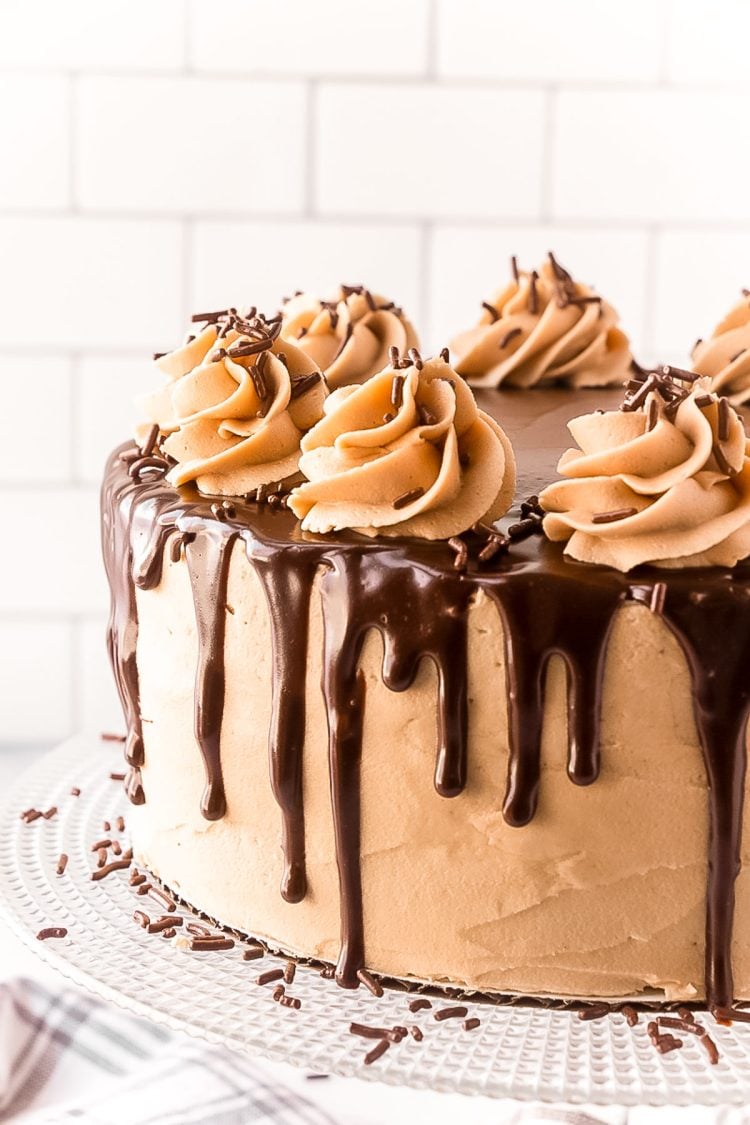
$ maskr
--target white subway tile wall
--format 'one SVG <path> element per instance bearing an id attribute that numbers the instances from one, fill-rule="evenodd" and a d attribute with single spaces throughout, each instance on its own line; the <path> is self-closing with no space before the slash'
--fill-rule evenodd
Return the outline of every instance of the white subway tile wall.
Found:
<path id="1" fill-rule="evenodd" d="M 80 726 L 115 727 L 121 723 L 103 646 L 107 599 L 98 546 L 98 484 L 106 452 L 130 431 L 133 398 L 150 384 L 149 355 L 178 341 L 191 308 L 249 300 L 273 311 L 288 290 L 305 286 L 324 292 L 341 280 L 366 282 L 405 305 L 430 351 L 474 319 L 480 299 L 506 279 L 510 253 L 535 264 L 549 248 L 617 304 L 640 359 L 681 361 L 750 280 L 750 147 L 748 143 L 750 0 L 566 0 L 412 0 L 363 5 L 337 0 L 4 0 L 0 4 L 0 482 L 0 742 L 53 740 Z"/>

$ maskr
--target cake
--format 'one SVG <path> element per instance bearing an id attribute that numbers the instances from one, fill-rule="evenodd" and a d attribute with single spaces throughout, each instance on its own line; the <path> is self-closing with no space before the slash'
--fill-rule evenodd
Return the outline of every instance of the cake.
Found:
<path id="1" fill-rule="evenodd" d="M 540 289 L 559 339 L 561 313 L 602 308 L 600 331 L 582 347 L 594 363 L 593 387 L 584 387 L 586 363 L 542 347 L 517 388 L 494 366 L 482 375 L 459 346 L 427 361 L 398 315 L 387 363 L 371 372 L 373 348 L 358 348 L 339 387 L 326 384 L 335 349 L 304 350 L 305 323 L 332 326 L 306 296 L 273 320 L 231 309 L 206 315 L 184 346 L 155 361 L 169 382 L 143 404 L 145 426 L 110 456 L 102 490 L 103 546 L 112 596 L 109 649 L 126 719 L 130 824 L 136 860 L 181 899 L 221 923 L 289 954 L 334 966 L 338 984 L 355 989 L 365 972 L 475 992 L 615 1000 L 638 995 L 705 1001 L 716 1010 L 750 996 L 750 886 L 744 802 L 750 651 L 746 440 L 737 414 L 690 371 L 632 369 L 629 345 L 604 305 L 551 259 L 534 281 L 520 274 L 496 319 L 521 317 L 524 340 L 540 325 Z M 357 286 L 339 295 L 358 308 L 387 303 Z M 455 370 L 479 382 L 474 395 Z"/>

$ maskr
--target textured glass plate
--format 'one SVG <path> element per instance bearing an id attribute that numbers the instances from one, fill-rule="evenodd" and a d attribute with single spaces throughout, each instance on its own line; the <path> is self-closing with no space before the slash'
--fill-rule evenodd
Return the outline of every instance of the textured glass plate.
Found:
<path id="1" fill-rule="evenodd" d="M 684 1048 L 661 1057 L 648 1040 L 644 1016 L 633 1030 L 619 1014 L 585 1023 L 569 1012 L 469 1004 L 469 1014 L 482 1020 L 479 1029 L 464 1032 L 460 1020 L 434 1021 L 434 1010 L 451 1002 L 433 998 L 433 1009 L 414 1015 L 407 1010 L 408 995 L 391 989 L 379 1000 L 361 988 L 356 994 L 344 990 L 302 965 L 287 992 L 301 999 L 301 1010 L 286 1009 L 271 999 L 273 986 L 259 987 L 255 982 L 259 972 L 285 963 L 269 954 L 261 961 L 243 962 L 239 945 L 226 952 L 182 952 L 159 935 L 147 935 L 132 919 L 133 909 L 144 908 L 153 918 L 162 912 L 154 901 L 137 897 L 126 872 L 115 872 L 100 882 L 91 882 L 92 842 L 103 835 L 103 821 L 128 816 L 129 806 L 121 788 L 108 774 L 122 769 L 120 749 L 80 735 L 46 756 L 23 777 L 8 796 L 0 818 L 0 906 L 11 928 L 50 964 L 84 988 L 139 1015 L 232 1049 L 331 1073 L 442 1091 L 532 1100 L 618 1104 L 750 1104 L 750 1027 L 710 1027 L 722 1059 L 712 1068 L 698 1040 L 686 1035 Z M 363 1066 L 364 1055 L 374 1044 L 348 1033 L 351 1020 L 374 1025 L 419 1024 L 425 1036 L 421 1043 L 409 1037 L 394 1045 L 373 1066 Z M 44 810 L 56 804 L 58 815 L 25 824 L 18 815 L 31 806 Z M 67 939 L 39 942 L 34 935 L 45 926 L 67 926 Z M 64 876 L 54 873 L 61 852 L 70 855 Z M 82 790 L 78 799 L 69 794 L 74 785 Z"/>

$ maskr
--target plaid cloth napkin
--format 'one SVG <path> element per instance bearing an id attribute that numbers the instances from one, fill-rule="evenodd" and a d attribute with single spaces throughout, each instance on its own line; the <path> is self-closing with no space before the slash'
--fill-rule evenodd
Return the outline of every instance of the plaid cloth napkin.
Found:
<path id="1" fill-rule="evenodd" d="M 266 1125 L 335 1125 L 334 1119 L 299 1094 L 269 1079 L 258 1066 L 240 1055 L 196 1042 L 130 1016 L 73 990 L 54 992 L 39 983 L 26 979 L 0 984 L 0 1121 L 16 1121 L 36 1125 L 73 1121 L 82 1125 L 244 1125 L 251 1122 Z"/>
<path id="2" fill-rule="evenodd" d="M 136 1018 L 74 990 L 54 991 L 39 982 L 23 979 L 0 984 L 0 1121 L 31 1125 L 72 1122 L 82 1125 L 259 1125 L 392 1125 L 429 1119 L 434 1125 L 458 1121 L 481 1125 L 675 1125 L 745 1125 L 750 1122 L 748 1109 L 584 1107 L 533 1105 L 383 1087 L 358 1087 L 342 1103 L 342 1112 L 333 1116 L 243 1056 L 171 1033 L 154 1024 Z"/>

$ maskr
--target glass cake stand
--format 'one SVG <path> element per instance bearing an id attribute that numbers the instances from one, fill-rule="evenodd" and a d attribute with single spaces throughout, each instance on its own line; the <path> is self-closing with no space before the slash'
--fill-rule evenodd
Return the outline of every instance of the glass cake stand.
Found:
<path id="1" fill-rule="evenodd" d="M 463 1019 L 434 1020 L 435 1010 L 457 1002 L 432 997 L 432 1008 L 410 1013 L 410 994 L 390 988 L 380 999 L 361 988 L 355 993 L 342 990 L 312 967 L 300 965 L 287 993 L 300 999 L 301 1008 L 283 1007 L 272 999 L 274 985 L 258 986 L 258 973 L 285 966 L 285 960 L 267 953 L 262 960 L 243 961 L 241 943 L 226 951 L 186 952 L 160 934 L 147 934 L 133 919 L 134 910 L 143 909 L 153 918 L 165 912 L 150 896 L 138 897 L 126 870 L 116 870 L 100 881 L 90 880 L 96 863 L 91 843 L 107 834 L 127 848 L 127 832 L 116 832 L 117 818 L 128 818 L 129 806 L 122 788 L 109 775 L 122 769 L 120 747 L 83 734 L 67 742 L 32 767 L 7 795 L 0 817 L 0 909 L 12 930 L 51 965 L 80 986 L 143 1017 L 237 1051 L 339 1075 L 439 1091 L 552 1102 L 635 1105 L 737 1105 L 750 1103 L 750 1026 L 718 1027 L 707 1017 L 721 1060 L 712 1067 L 699 1040 L 686 1034 L 683 1048 L 661 1056 L 649 1042 L 644 1014 L 633 1029 L 619 1013 L 587 1022 L 566 1011 L 467 1003 L 468 1015 L 482 1021 L 475 1030 L 463 1030 Z M 377 1026 L 418 1025 L 424 1036 L 420 1042 L 409 1035 L 369 1066 L 363 1059 L 376 1043 L 350 1034 L 351 1021 Z M 48 810 L 55 805 L 57 814 L 28 823 L 20 818 L 25 809 Z M 63 939 L 37 940 L 37 932 L 48 927 L 64 927 L 69 932 Z M 55 874 L 61 853 L 69 856 L 64 875 Z M 201 919 L 178 905 L 185 923 Z M 114 834 L 102 832 L 105 820 L 113 826 Z"/>

